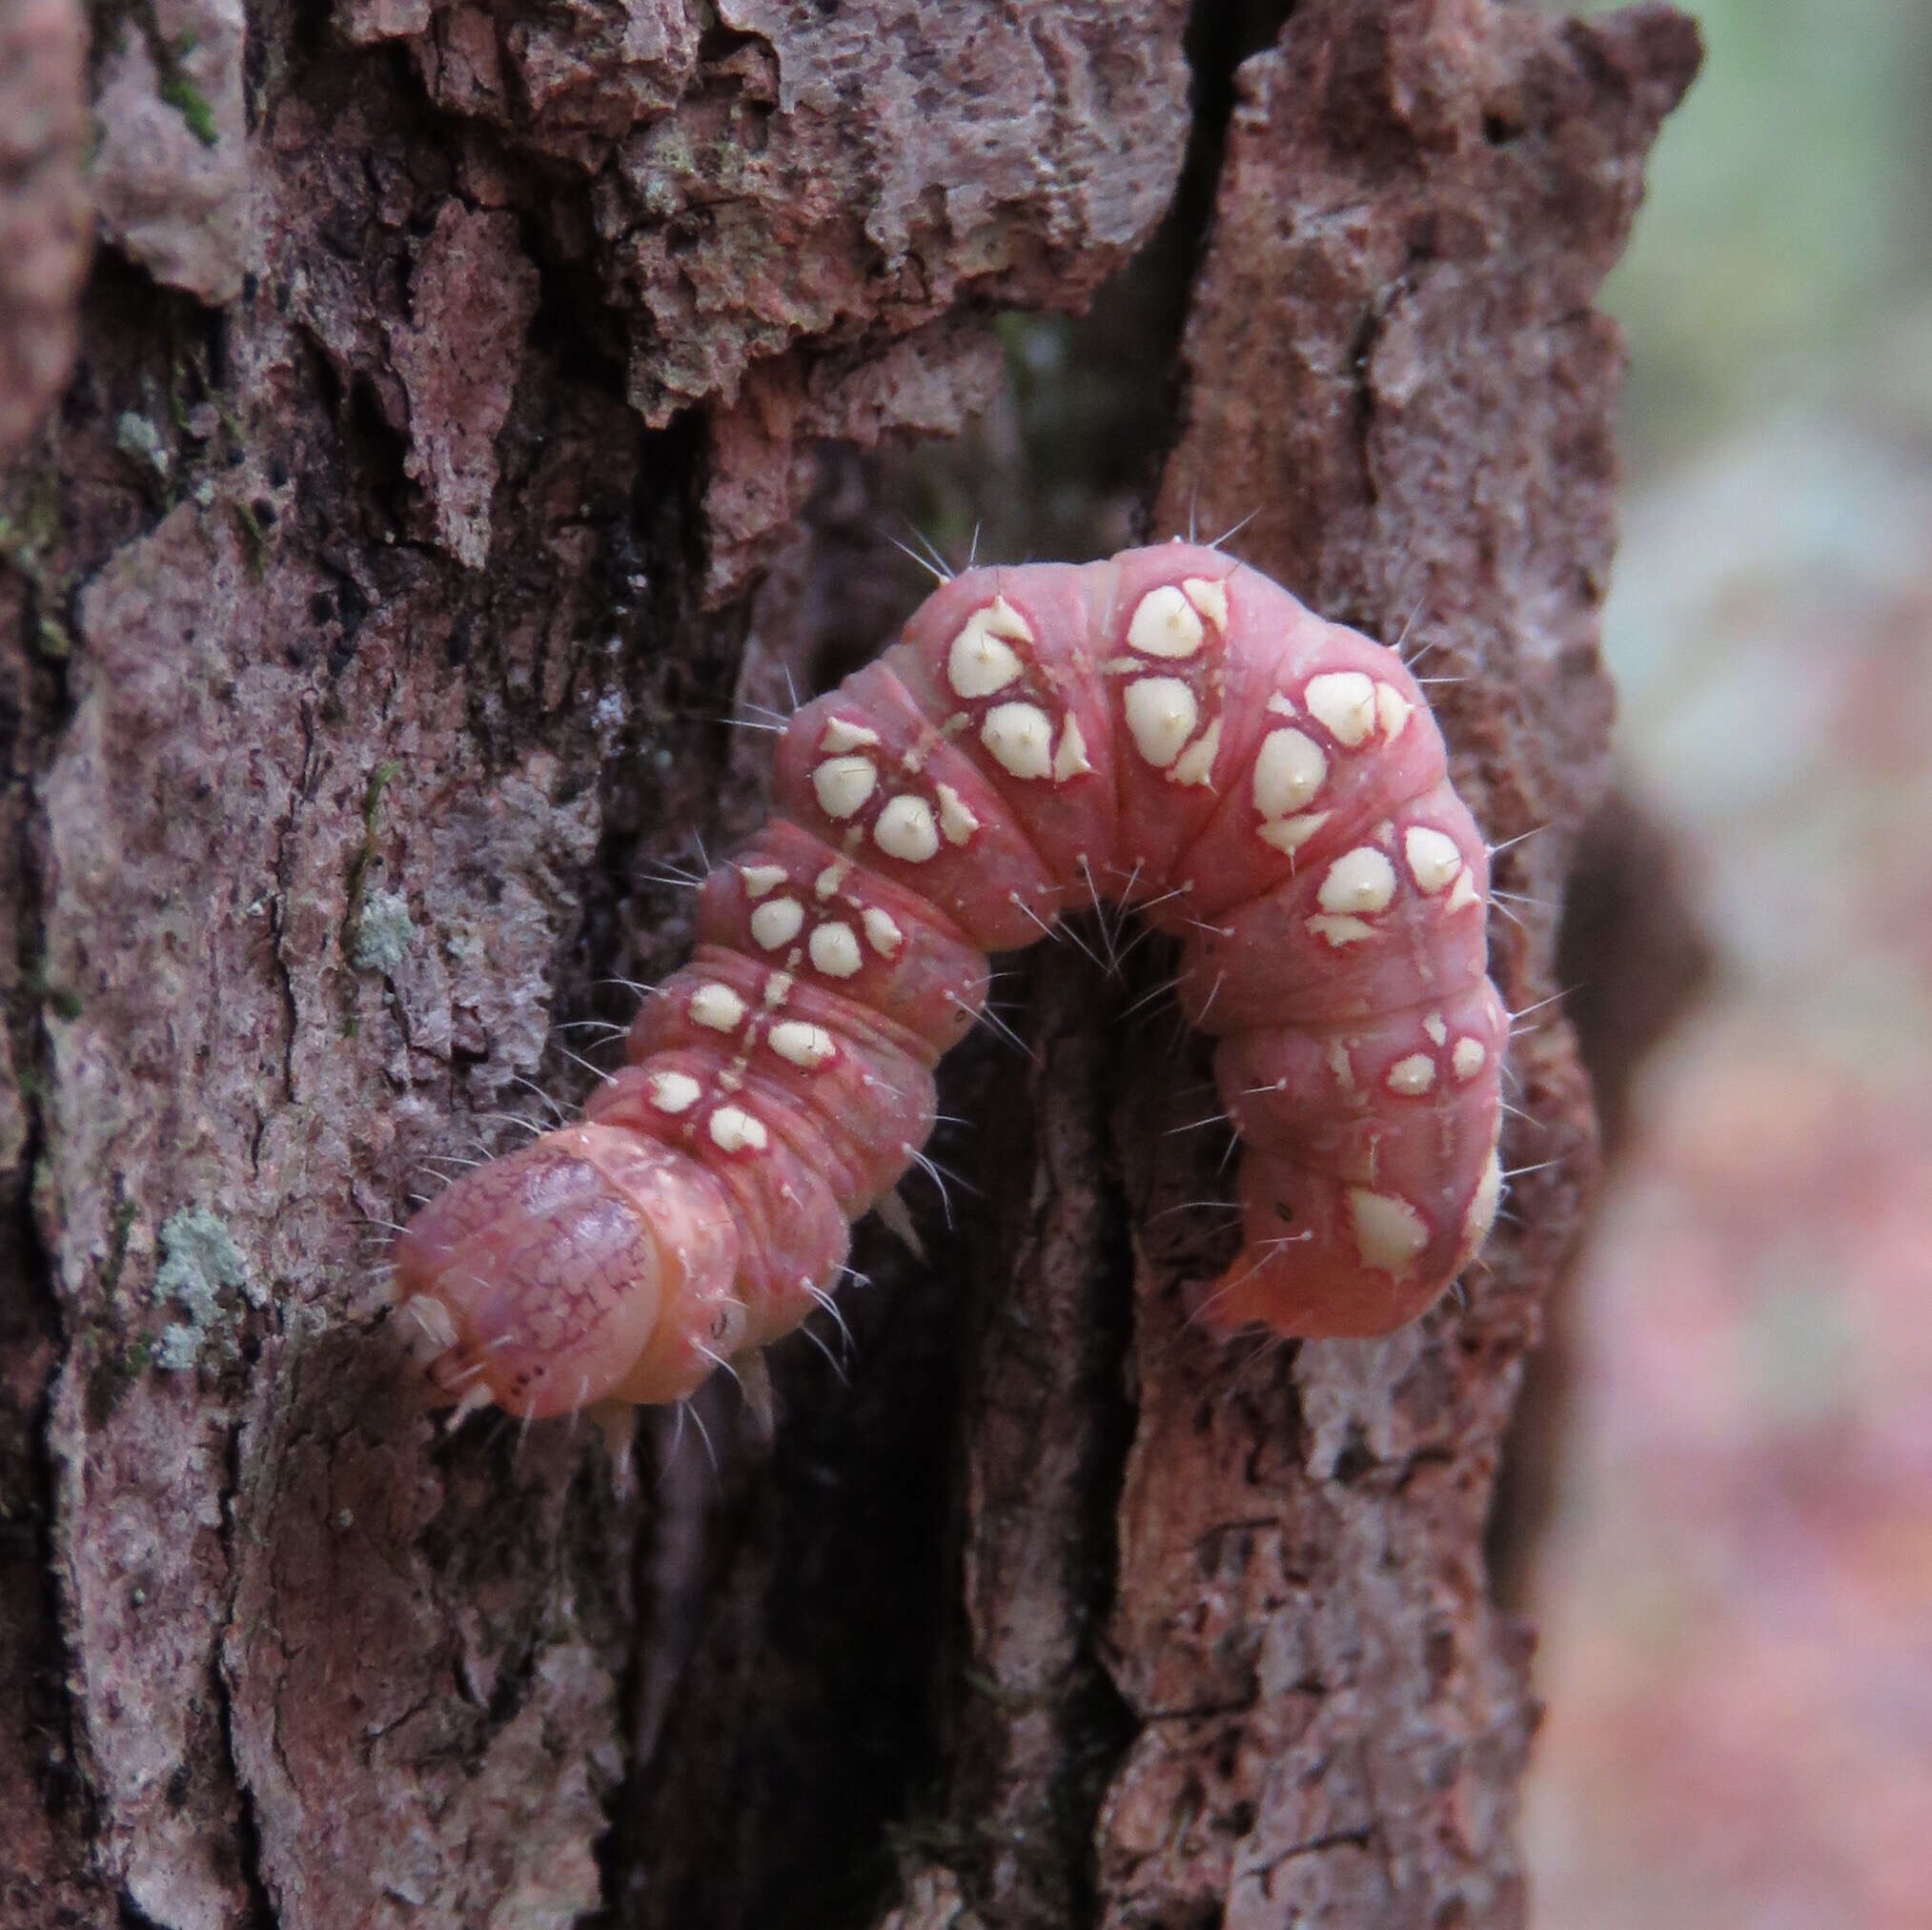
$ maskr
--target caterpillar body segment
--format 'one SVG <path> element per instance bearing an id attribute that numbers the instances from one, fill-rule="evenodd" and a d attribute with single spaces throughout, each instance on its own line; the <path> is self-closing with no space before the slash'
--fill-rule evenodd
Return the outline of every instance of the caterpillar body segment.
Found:
<path id="1" fill-rule="evenodd" d="M 474 1170 L 414 1216 L 398 1244 L 398 1274 L 424 1327 L 443 1346 L 429 1369 L 438 1389 L 460 1401 L 480 1386 L 508 1412 L 542 1417 L 610 1397 L 642 1403 L 679 1399 L 713 1370 L 704 1349 L 737 1351 L 747 1330 L 746 1310 L 734 1290 L 742 1238 L 726 1194 L 702 1164 L 661 1143 L 588 1122 L 549 1132 L 526 1148 Z"/>
<path id="2" fill-rule="evenodd" d="M 1487 848 L 1449 782 L 1443 745 L 1421 691 L 1392 651 L 1315 617 L 1266 578 L 1215 551 L 1175 541 L 1090 564 L 973 569 L 940 587 L 885 655 L 792 718 L 778 745 L 773 820 L 707 878 L 699 896 L 700 948 L 638 1014 L 625 1068 L 594 1094 L 583 1119 L 459 1180 L 409 1225 L 397 1249 L 398 1285 L 442 1347 L 431 1372 L 444 1392 L 539 1416 L 602 1400 L 678 1400 L 735 1352 L 768 1344 L 821 1306 L 846 1257 L 849 1223 L 890 1191 L 932 1128 L 935 1065 L 983 1010 L 990 952 L 1031 945 L 1066 911 L 1107 900 L 1183 939 L 1180 997 L 1189 1021 L 1217 1038 L 1216 1084 L 1243 1141 L 1244 1247 L 1222 1279 L 1198 1290 L 1196 1316 L 1217 1332 L 1258 1324 L 1285 1336 L 1375 1334 L 1422 1312 L 1482 1244 L 1498 1202 L 1499 1075 L 1509 1022 L 1486 971 Z"/>

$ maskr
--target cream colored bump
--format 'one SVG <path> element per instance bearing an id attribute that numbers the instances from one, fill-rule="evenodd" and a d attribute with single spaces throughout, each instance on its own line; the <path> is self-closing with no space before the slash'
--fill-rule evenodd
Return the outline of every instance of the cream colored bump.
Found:
<path id="1" fill-rule="evenodd" d="M 788 875 L 784 867 L 774 864 L 752 864 L 741 866 L 740 870 L 748 895 L 755 900 L 764 897 L 785 883 Z"/>
<path id="2" fill-rule="evenodd" d="M 1310 714 L 1342 744 L 1351 748 L 1360 745 L 1374 732 L 1376 720 L 1374 681 L 1362 672 L 1346 671 L 1319 674 L 1310 681 L 1303 695 Z"/>
<path id="3" fill-rule="evenodd" d="M 1284 854 L 1291 856 L 1320 830 L 1332 815 L 1329 811 L 1303 814 L 1278 821 L 1263 823 L 1256 827 L 1257 834 L 1264 842 Z"/>
<path id="4" fill-rule="evenodd" d="M 1329 1044 L 1327 1057 L 1331 1071 L 1343 1090 L 1352 1092 L 1355 1085 L 1353 1065 L 1346 1045 L 1339 1039 L 1332 1039 Z"/>
<path id="5" fill-rule="evenodd" d="M 807 948 L 813 966 L 827 976 L 843 979 L 855 975 L 862 967 L 864 961 L 857 938 L 849 925 L 842 922 L 833 922 L 817 925 L 810 934 Z"/>
<path id="6" fill-rule="evenodd" d="M 1350 915 L 1315 915 L 1305 921 L 1306 927 L 1312 935 L 1323 938 L 1332 948 L 1340 949 L 1351 944 L 1373 938 L 1376 929 L 1361 918 Z"/>
<path id="7" fill-rule="evenodd" d="M 1094 768 L 1089 760 L 1082 732 L 1074 715 L 1069 710 L 1064 721 L 1060 740 L 1053 758 L 1052 775 L 1056 782 L 1064 782 L 1077 776 L 1090 774 Z"/>
<path id="8" fill-rule="evenodd" d="M 903 753 L 900 761 L 902 770 L 908 775 L 917 776 L 923 771 L 929 747 L 917 745 Z"/>
<path id="9" fill-rule="evenodd" d="M 1408 1271 L 1430 1239 L 1427 1225 L 1413 1206 L 1399 1197 L 1353 1188 L 1347 1195 L 1358 1254 L 1365 1265 L 1398 1277 Z"/>
<path id="10" fill-rule="evenodd" d="M 1001 596 L 996 596 L 994 601 L 984 613 L 989 633 L 1011 641 L 1031 644 L 1035 640 L 1035 633 L 1026 618 Z"/>
<path id="11" fill-rule="evenodd" d="M 829 900 L 841 889 L 852 867 L 847 861 L 841 858 L 824 867 L 814 881 L 814 896 L 821 901 Z"/>
<path id="12" fill-rule="evenodd" d="M 1486 1240 L 1493 1226 L 1501 1195 L 1503 1177 L 1498 1152 L 1493 1150 L 1478 1183 L 1464 1219 L 1461 1256 L 1466 1259 L 1474 1255 Z"/>
<path id="13" fill-rule="evenodd" d="M 1451 914 L 1481 903 L 1481 895 L 1475 884 L 1473 872 L 1465 865 L 1457 879 L 1454 886 L 1445 904 L 1445 911 Z"/>
<path id="14" fill-rule="evenodd" d="M 1462 866 L 1461 851 L 1454 840 L 1440 830 L 1423 825 L 1412 825 L 1404 835 L 1404 851 L 1409 868 L 1420 892 L 1432 895 L 1450 885 Z"/>
<path id="15" fill-rule="evenodd" d="M 986 716 L 980 729 L 981 742 L 1001 766 L 1011 775 L 1024 780 L 1042 779 L 1050 775 L 1052 729 L 1048 715 L 1033 703 L 1010 702 L 995 706 Z"/>
<path id="16" fill-rule="evenodd" d="M 1439 1046 L 1445 1044 L 1448 1036 L 1446 1024 L 1439 1012 L 1432 1012 L 1424 1019 L 1424 1031 L 1433 1043 Z"/>
<path id="17" fill-rule="evenodd" d="M 1255 806 L 1265 820 L 1276 820 L 1299 811 L 1316 796 L 1327 775 L 1327 757 L 1314 741 L 1297 729 L 1284 727 L 1268 733 L 1255 757 L 1252 779 Z"/>
<path id="18" fill-rule="evenodd" d="M 768 1147 L 768 1132 L 763 1122 L 741 1107 L 734 1106 L 722 1106 L 713 1110 L 707 1123 L 708 1133 L 714 1144 L 726 1152 L 762 1151 Z"/>
<path id="19" fill-rule="evenodd" d="M 753 938 L 764 950 L 778 951 L 796 937 L 804 923 L 803 906 L 792 897 L 766 900 L 751 912 L 749 924 Z"/>
<path id="20" fill-rule="evenodd" d="M 939 831 L 932 808 L 923 798 L 903 794 L 889 799 L 873 825 L 873 842 L 888 856 L 909 863 L 923 863 L 934 856 L 940 848 Z"/>
<path id="21" fill-rule="evenodd" d="M 1473 1036 L 1465 1036 L 1457 1040 L 1452 1055 L 1452 1067 L 1458 1081 L 1467 1081 L 1476 1076 L 1488 1062 L 1488 1052 L 1483 1044 Z"/>
<path id="22" fill-rule="evenodd" d="M 723 1033 L 733 1032 L 743 1020 L 747 1009 L 742 997 L 729 985 L 715 982 L 708 982 L 700 985 L 691 996 L 688 1008 L 692 1021 L 705 1028 Z"/>
<path id="23" fill-rule="evenodd" d="M 876 747 L 882 742 L 879 734 L 869 728 L 844 719 L 834 717 L 828 722 L 820 740 L 819 748 L 822 753 L 838 754 L 849 752 L 864 747 Z"/>
<path id="24" fill-rule="evenodd" d="M 726 1092 L 734 1092 L 742 1088 L 744 1080 L 738 1067 L 745 1062 L 742 1058 L 732 1067 L 727 1067 L 717 1075 L 717 1083 L 720 1088 Z"/>
<path id="25" fill-rule="evenodd" d="M 1190 603 L 1222 634 L 1226 634 L 1229 618 L 1229 599 L 1225 580 L 1192 578 L 1184 580 L 1181 587 Z"/>
<path id="26" fill-rule="evenodd" d="M 652 1102 L 657 1109 L 668 1115 L 681 1115 L 697 1103 L 702 1094 L 702 1086 L 693 1076 L 681 1071 L 665 1071 L 650 1075 Z"/>
<path id="27" fill-rule="evenodd" d="M 868 759 L 855 755 L 830 759 L 815 767 L 811 781 L 821 807 L 827 816 L 837 821 L 848 820 L 864 804 L 877 784 L 877 770 Z"/>
<path id="28" fill-rule="evenodd" d="M 941 782 L 936 787 L 940 807 L 940 828 L 947 842 L 956 845 L 965 844 L 980 826 L 980 822 L 954 788 Z"/>
<path id="29" fill-rule="evenodd" d="M 1431 1090 L 1434 1083 L 1436 1071 L 1434 1061 L 1431 1055 L 1419 1052 L 1404 1057 L 1392 1067 L 1386 1078 L 1387 1087 L 1391 1091 L 1406 1096 L 1419 1096 Z"/>
<path id="30" fill-rule="evenodd" d="M 1392 741 L 1401 733 L 1414 707 L 1393 685 L 1378 682 L 1375 691 L 1376 717 L 1385 739 Z"/>
<path id="31" fill-rule="evenodd" d="M 763 1005 L 767 1011 L 781 1008 L 787 1002 L 794 981 L 787 972 L 773 972 L 767 976 L 763 991 Z"/>
<path id="32" fill-rule="evenodd" d="M 767 1035 L 771 1048 L 783 1058 L 802 1069 L 816 1070 L 836 1056 L 836 1045 L 830 1033 L 822 1026 L 799 1021 L 783 1021 L 773 1026 Z"/>
<path id="33" fill-rule="evenodd" d="M 896 956 L 904 942 L 904 932 L 893 918 L 881 907 L 871 906 L 863 911 L 862 920 L 867 940 L 878 954 L 888 959 Z"/>
<path id="34" fill-rule="evenodd" d="M 1300 714 L 1291 699 L 1284 693 L 1275 692 L 1269 699 L 1265 707 L 1270 714 L 1290 718 L 1297 718 Z"/>
<path id="35" fill-rule="evenodd" d="M 1393 864 L 1382 851 L 1366 844 L 1346 852 L 1330 866 L 1316 895 L 1323 910 L 1332 914 L 1373 914 L 1387 909 L 1393 900 L 1397 881 Z"/>
<path id="36" fill-rule="evenodd" d="M 991 695 L 1018 679 L 1024 667 L 1018 655 L 1010 646 L 1010 641 L 1032 642 L 1032 633 L 1023 618 L 1000 597 L 993 603 L 972 613 L 948 648 L 946 671 L 948 683 L 958 697 L 968 700 Z"/>
<path id="37" fill-rule="evenodd" d="M 1188 747 L 1168 772 L 1169 780 L 1177 784 L 1190 786 L 1210 786 L 1213 768 L 1220 745 L 1222 721 L 1217 716 L 1210 724 L 1202 736 Z"/>
<path id="38" fill-rule="evenodd" d="M 1165 769 L 1175 762 L 1198 723 L 1198 704 L 1190 686 L 1178 679 L 1142 678 L 1128 685 L 1124 697 L 1126 718 L 1136 748 L 1145 762 L 1156 769 Z"/>
<path id="39" fill-rule="evenodd" d="M 1205 642 L 1205 628 L 1200 615 L 1181 588 L 1170 584 L 1155 587 L 1141 598 L 1129 622 L 1127 639 L 1129 649 L 1144 656 L 1166 660 L 1182 660 L 1197 655 Z"/>

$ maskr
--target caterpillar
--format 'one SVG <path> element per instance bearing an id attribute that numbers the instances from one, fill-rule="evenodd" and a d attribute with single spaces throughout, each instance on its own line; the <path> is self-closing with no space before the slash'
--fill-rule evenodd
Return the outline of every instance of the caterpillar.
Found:
<path id="1" fill-rule="evenodd" d="M 1181 940 L 1178 996 L 1190 1024 L 1215 1038 L 1215 1085 L 1245 1149 L 1237 1184 L 1244 1242 L 1223 1277 L 1195 1289 L 1194 1318 L 1221 1336 L 1256 1325 L 1284 1336 L 1362 1336 L 1392 1331 L 1425 1310 L 1485 1241 L 1499 1200 L 1499 1078 L 1510 1021 L 1487 972 L 1488 848 L 1449 780 L 1444 743 L 1419 686 L 1394 651 L 1312 614 L 1275 582 L 1217 550 L 1177 540 L 1090 563 L 972 568 L 940 585 L 884 655 L 794 714 L 778 743 L 772 818 L 702 883 L 695 955 L 644 1003 L 628 1035 L 628 1064 L 595 1091 L 580 1119 L 462 1176 L 412 1218 L 397 1248 L 397 1291 L 433 1337 L 432 1382 L 464 1411 L 493 1402 L 519 1417 L 686 1398 L 714 1370 L 798 1327 L 825 1298 L 846 1257 L 850 1224 L 892 1190 L 935 1124 L 934 1067 L 978 1020 L 989 990 L 988 954 L 1029 945 L 1071 907 L 1107 900 Z"/>

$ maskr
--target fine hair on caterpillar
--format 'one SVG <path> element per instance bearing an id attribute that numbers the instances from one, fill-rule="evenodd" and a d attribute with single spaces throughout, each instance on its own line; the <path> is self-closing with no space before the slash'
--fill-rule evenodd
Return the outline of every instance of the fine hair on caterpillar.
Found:
<path id="1" fill-rule="evenodd" d="M 1188 1024 L 1215 1040 L 1214 1084 L 1243 1151 L 1236 1183 L 1243 1244 L 1222 1276 L 1193 1289 L 1195 1319 L 1217 1335 L 1348 1336 L 1387 1332 L 1424 1311 L 1481 1248 L 1499 1203 L 1500 1072 L 1511 1021 L 1487 974 L 1488 849 L 1455 791 L 1423 688 L 1394 651 L 1312 615 L 1277 584 L 1215 549 L 1177 540 L 1089 563 L 971 568 L 940 583 L 885 653 L 788 718 L 777 738 L 773 817 L 696 884 L 697 950 L 637 1012 L 623 1067 L 594 1090 L 580 1117 L 461 1175 L 410 1221 L 396 1249 L 396 1292 L 437 1347 L 430 1376 L 446 1396 L 535 1418 L 594 1404 L 678 1402 L 735 1357 L 752 1356 L 824 1305 L 846 1259 L 850 1223 L 890 1194 L 934 1127 L 934 1067 L 986 1010 L 989 953 L 1027 947 L 1086 908 L 1102 911 L 1101 948 L 1118 955 L 1108 907 L 1179 941 L 1175 992 Z"/>

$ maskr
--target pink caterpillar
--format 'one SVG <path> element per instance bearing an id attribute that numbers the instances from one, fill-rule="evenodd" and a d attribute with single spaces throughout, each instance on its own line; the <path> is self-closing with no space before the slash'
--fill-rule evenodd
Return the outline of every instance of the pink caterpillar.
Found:
<path id="1" fill-rule="evenodd" d="M 811 1314 L 845 1259 L 850 1222 L 892 1189 L 934 1124 L 933 1067 L 977 1020 L 989 985 L 986 953 L 1032 944 L 1069 907 L 1106 897 L 1184 941 L 1179 993 L 1189 1021 L 1217 1037 L 1216 1084 L 1242 1140 L 1243 1249 L 1196 1310 L 1219 1333 L 1256 1323 L 1284 1336 L 1366 1335 L 1390 1331 L 1423 1311 L 1484 1242 L 1498 1201 L 1499 1072 L 1509 1020 L 1486 971 L 1487 848 L 1447 777 L 1444 745 L 1416 683 L 1393 651 L 1312 616 L 1279 586 L 1216 551 L 1176 541 L 1089 564 L 973 569 L 945 584 L 915 613 L 895 647 L 791 719 L 779 746 L 774 819 L 703 883 L 697 953 L 639 1012 L 625 1067 L 594 1094 L 581 1120 L 468 1174 L 413 1218 L 397 1248 L 397 1284 L 441 1345 L 431 1374 L 444 1392 L 527 1416 L 683 1398 L 731 1355 L 765 1346 Z"/>

